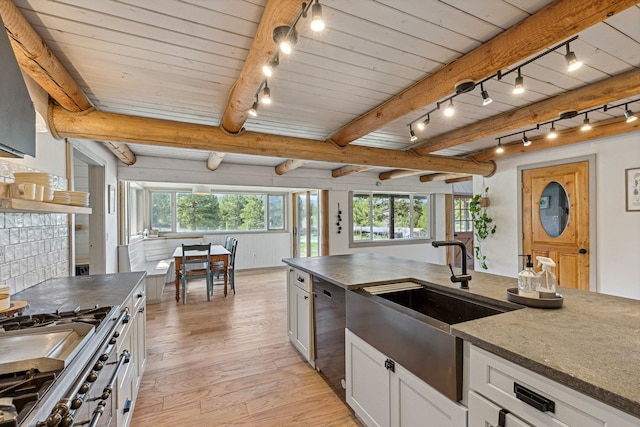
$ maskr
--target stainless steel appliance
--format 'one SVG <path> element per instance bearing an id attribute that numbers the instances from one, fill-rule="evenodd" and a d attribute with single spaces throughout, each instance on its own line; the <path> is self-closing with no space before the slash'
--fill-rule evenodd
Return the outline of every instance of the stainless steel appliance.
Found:
<path id="1" fill-rule="evenodd" d="M 346 322 L 345 289 L 314 276 L 313 278 L 314 312 L 315 332 L 315 347 L 316 353 L 315 364 L 316 368 L 333 390 L 342 400 L 346 402 L 345 379 L 345 332 Z"/>
<path id="2" fill-rule="evenodd" d="M 4 349 L 0 357 L 0 427 L 27 426 L 31 427 L 87 425 L 91 427 L 115 425 L 115 400 L 113 396 L 114 386 L 119 371 L 129 359 L 128 350 L 116 355 L 117 338 L 130 317 L 128 312 L 117 307 L 100 307 L 80 310 L 4 318 L 0 318 L 0 348 Z"/>

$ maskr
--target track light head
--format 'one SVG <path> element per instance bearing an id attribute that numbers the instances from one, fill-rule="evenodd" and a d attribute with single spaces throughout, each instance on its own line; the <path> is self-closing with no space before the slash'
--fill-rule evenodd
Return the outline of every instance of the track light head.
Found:
<path id="1" fill-rule="evenodd" d="M 501 144 L 500 140 L 499 139 L 495 152 L 499 154 L 500 154 L 504 152 L 504 149 Z"/>
<path id="2" fill-rule="evenodd" d="M 414 132 L 412 128 L 412 125 L 409 125 L 410 140 L 411 142 L 415 142 L 418 139 Z"/>
<path id="3" fill-rule="evenodd" d="M 271 104 L 271 101 L 270 90 L 268 86 L 267 82 L 265 79 L 265 84 L 263 89 L 263 93 L 261 101 L 264 104 Z"/>
<path id="4" fill-rule="evenodd" d="M 312 21 L 310 26 L 313 31 L 317 32 L 321 31 L 326 27 L 322 17 L 322 7 L 319 2 L 319 0 L 315 0 L 315 2 L 312 7 Z"/>
<path id="5" fill-rule="evenodd" d="M 287 55 L 289 55 L 292 51 L 293 46 L 297 43 L 297 31 L 293 28 L 289 26 L 279 26 L 274 29 L 273 34 L 273 39 L 275 43 L 279 45 L 281 52 Z"/>
<path id="6" fill-rule="evenodd" d="M 588 113 L 585 113 L 585 117 L 583 121 L 583 124 L 581 128 L 582 131 L 587 131 L 593 128 L 592 127 L 590 124 L 590 121 L 588 117 Z"/>
<path id="7" fill-rule="evenodd" d="M 485 106 L 489 104 L 493 101 L 486 90 L 485 91 L 482 82 L 481 85 L 481 93 L 482 101 L 483 99 L 482 105 Z"/>
<path id="8" fill-rule="evenodd" d="M 524 84 L 524 80 L 521 74 L 521 71 L 519 67 L 518 69 L 518 76 L 516 77 L 514 86 L 513 90 L 513 94 L 520 94 L 524 92 L 525 91 Z"/>
<path id="9" fill-rule="evenodd" d="M 531 141 L 527 138 L 526 134 L 523 131 L 522 141 L 524 146 L 526 147 L 531 145 Z"/>
<path id="10" fill-rule="evenodd" d="M 445 108 L 444 113 L 445 116 L 449 117 L 453 116 L 454 112 L 454 108 L 452 100 L 452 98 L 451 98 L 448 106 Z"/>
<path id="11" fill-rule="evenodd" d="M 417 126 L 418 130 L 422 131 L 423 130 L 428 126 L 430 122 L 430 118 L 428 114 L 427 117 L 425 120 L 418 122 L 416 126 Z"/>
<path id="12" fill-rule="evenodd" d="M 272 76 L 275 69 L 279 64 L 279 54 L 276 54 L 267 64 L 263 65 L 262 69 L 263 73 L 266 77 L 270 77 Z"/>
<path id="13" fill-rule="evenodd" d="M 546 137 L 549 139 L 553 139 L 557 138 L 558 135 L 554 125 L 554 122 L 552 122 L 551 127 Z"/>
<path id="14" fill-rule="evenodd" d="M 252 106 L 251 108 L 248 112 L 249 115 L 253 117 L 257 117 L 258 102 L 256 101 L 255 101 Z"/>
<path id="15" fill-rule="evenodd" d="M 624 114 L 626 118 L 626 122 L 629 123 L 633 122 L 633 121 L 637 120 L 637 116 L 629 109 L 627 103 L 625 106 L 625 110 Z"/>
<path id="16" fill-rule="evenodd" d="M 572 51 L 570 49 L 569 42 L 567 42 L 566 45 L 566 50 L 565 59 L 567 63 L 568 69 L 567 67 L 568 72 L 571 72 L 576 70 L 582 66 L 583 64 L 582 62 L 578 60 L 576 54 Z"/>

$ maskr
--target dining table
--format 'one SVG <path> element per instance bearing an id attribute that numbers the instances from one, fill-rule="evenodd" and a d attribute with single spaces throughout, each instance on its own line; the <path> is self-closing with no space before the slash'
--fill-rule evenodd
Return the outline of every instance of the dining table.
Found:
<path id="1" fill-rule="evenodd" d="M 224 285 L 224 295 L 227 296 L 228 271 L 230 252 L 223 245 L 214 245 L 212 244 L 210 248 L 210 269 L 212 274 L 220 269 L 215 267 L 216 263 L 223 263 Z M 176 277 L 175 279 L 176 301 L 179 302 L 180 296 L 180 272 L 182 268 L 182 259 L 183 257 L 182 244 L 175 249 L 173 253 Z M 201 259 L 206 256 L 206 251 L 189 251 L 187 257 L 191 259 Z"/>

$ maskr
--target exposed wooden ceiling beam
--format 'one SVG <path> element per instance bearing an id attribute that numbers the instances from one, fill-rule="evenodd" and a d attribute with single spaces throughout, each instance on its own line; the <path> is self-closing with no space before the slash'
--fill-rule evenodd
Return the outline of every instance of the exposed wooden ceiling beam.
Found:
<path id="1" fill-rule="evenodd" d="M 572 36 L 636 4 L 636 0 L 594 0 L 587 2 L 580 0 L 557 0 L 475 49 L 430 75 L 344 126 L 328 138 L 339 146 L 345 146 L 351 142 L 380 128 L 389 123 L 452 94 L 457 83 L 466 80 L 477 82 Z"/>
<path id="2" fill-rule="evenodd" d="M 301 160 L 320 161 L 383 167 L 468 173 L 489 176 L 495 172 L 494 162 L 480 163 L 473 160 L 440 156 L 416 156 L 411 152 L 352 145 L 341 149 L 327 141 L 322 141 L 245 131 L 241 137 L 230 136 L 217 127 L 197 124 L 95 111 L 75 116 L 59 106 L 50 106 L 49 114 L 51 131 L 54 136 L 60 138 L 64 137 L 96 140 L 106 140 L 222 152 L 287 158 L 294 157 Z"/>
<path id="3" fill-rule="evenodd" d="M 632 70 L 610 78 L 524 106 L 488 118 L 458 129 L 428 139 L 419 144 L 413 146 L 412 151 L 420 155 L 426 154 L 501 133 L 547 121 L 557 119 L 561 112 L 586 110 L 623 99 L 640 93 L 640 69 L 632 69 Z"/>
<path id="4" fill-rule="evenodd" d="M 75 112 L 87 111 L 93 108 L 91 102 L 62 64 L 48 47 L 11 0 L 0 0 L 0 15 L 2 19 L 18 63 L 24 72 L 28 75 L 39 85 L 59 104 L 68 111 Z M 115 156 L 128 165 L 134 164 L 136 160 L 135 156 L 125 144 L 110 142 L 102 142 Z"/>
<path id="5" fill-rule="evenodd" d="M 211 152 L 209 155 L 207 162 L 207 168 L 212 171 L 218 170 L 217 169 L 223 160 L 225 156 L 225 153 Z"/>
<path id="6" fill-rule="evenodd" d="M 424 182 L 443 181 L 453 180 L 461 178 L 465 178 L 471 175 L 466 174 L 447 173 L 435 173 L 423 175 L 419 177 L 420 182 Z"/>
<path id="7" fill-rule="evenodd" d="M 578 127 L 564 130 L 558 132 L 558 137 L 554 139 L 549 139 L 542 136 L 529 138 L 532 144 L 526 147 L 520 141 L 503 144 L 501 144 L 504 150 L 501 154 L 495 152 L 495 147 L 480 151 L 472 155 L 472 158 L 480 162 L 491 160 L 563 146 L 566 145 L 588 141 L 640 130 L 640 119 L 627 124 L 625 117 L 619 117 L 599 122 L 592 123 L 592 129 L 588 131 L 583 131 Z"/>
<path id="8" fill-rule="evenodd" d="M 405 177 L 416 175 L 424 172 L 425 171 L 420 171 L 401 169 L 398 169 L 390 171 L 384 172 L 379 174 L 379 179 L 384 180 L 395 179 Z"/>
<path id="9" fill-rule="evenodd" d="M 272 59 L 276 51 L 277 47 L 273 39 L 273 30 L 277 27 L 283 25 L 291 25 L 301 8 L 302 2 L 298 0 L 269 0 L 265 8 L 246 59 L 239 77 L 231 88 L 229 99 L 224 111 L 220 126 L 230 134 L 238 134 L 241 130 L 248 117 L 248 112 L 254 102 L 256 92 L 265 77 L 262 71 L 262 66 Z"/>
<path id="10" fill-rule="evenodd" d="M 290 159 L 279 164 L 275 167 L 275 171 L 277 175 L 281 175 L 285 174 L 302 166 L 308 163 L 308 160 Z"/>
<path id="11" fill-rule="evenodd" d="M 332 177 L 335 178 L 343 177 L 348 175 L 357 173 L 372 169 L 372 166 L 354 165 L 347 165 L 332 170 Z"/>
<path id="12" fill-rule="evenodd" d="M 469 175 L 465 176 L 463 176 L 458 178 L 446 179 L 445 182 L 446 184 L 450 184 L 464 182 L 471 181 L 473 180 L 473 176 Z"/>

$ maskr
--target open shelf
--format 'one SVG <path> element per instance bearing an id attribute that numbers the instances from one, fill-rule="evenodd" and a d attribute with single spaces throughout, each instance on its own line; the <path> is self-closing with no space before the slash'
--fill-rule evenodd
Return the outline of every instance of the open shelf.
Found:
<path id="1" fill-rule="evenodd" d="M 59 204 L 11 198 L 9 199 L 0 199 L 0 212 L 23 212 L 46 213 L 58 213 L 81 214 L 91 214 L 93 210 L 89 207 L 83 207 Z"/>

